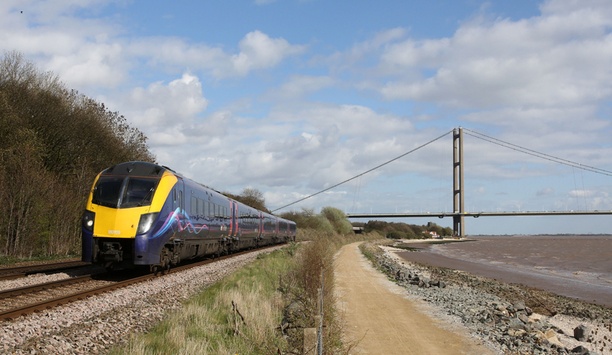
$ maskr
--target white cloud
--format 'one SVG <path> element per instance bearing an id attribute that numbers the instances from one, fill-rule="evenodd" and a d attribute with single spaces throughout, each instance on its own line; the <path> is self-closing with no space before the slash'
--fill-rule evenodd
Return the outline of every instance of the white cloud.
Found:
<path id="1" fill-rule="evenodd" d="M 167 36 L 149 37 L 124 37 L 125 27 L 114 18 L 99 17 L 97 11 L 109 5 L 109 1 L 95 0 L 84 1 L 56 0 L 55 1 L 3 2 L 0 6 L 0 51 L 18 51 L 37 63 L 42 69 L 52 71 L 72 88 L 85 89 L 96 87 L 114 88 L 130 79 L 128 73 L 139 67 L 146 66 L 160 72 L 172 74 L 186 70 L 201 71 L 219 78 L 245 76 L 256 70 L 269 69 L 277 65 L 287 58 L 304 52 L 305 46 L 291 44 L 283 38 L 272 38 L 260 31 L 249 32 L 238 42 L 238 53 L 225 52 L 221 47 L 210 46 L 203 43 L 192 43 L 183 38 Z"/>
<path id="2" fill-rule="evenodd" d="M 389 46 L 381 56 L 381 66 L 407 70 L 413 72 L 417 69 L 423 72 L 422 79 L 390 80 L 379 90 L 386 98 L 398 100 L 403 99 L 444 103 L 448 106 L 470 108 L 489 108 L 501 105 L 522 106 L 566 106 L 598 101 L 610 96 L 612 92 L 612 73 L 608 68 L 609 59 L 612 55 L 612 37 L 605 35 L 612 24 L 612 17 L 601 13 L 599 8 L 585 8 L 573 12 L 548 12 L 540 16 L 518 21 L 499 19 L 492 22 L 479 18 L 464 24 L 449 38 L 420 40 L 410 39 Z M 550 10 L 557 7 L 553 1 L 544 6 Z"/>
<path id="3" fill-rule="evenodd" d="M 188 125 L 192 124 L 198 115 L 206 109 L 208 102 L 202 92 L 202 86 L 198 77 L 185 72 L 180 79 L 176 79 L 167 84 L 160 82 L 155 82 L 144 88 L 134 88 L 122 104 L 130 121 L 150 136 L 150 146 L 172 143 L 166 138 L 165 132 L 178 126 Z M 180 144 L 180 139 L 173 144 Z"/>
<path id="4" fill-rule="evenodd" d="M 121 41 L 116 40 L 117 28 L 103 20 L 92 18 L 79 18 L 75 16 L 76 11 L 95 12 L 98 6 L 106 5 L 108 1 L 93 0 L 85 1 L 57 0 L 53 1 L 3 1 L 0 7 L 0 51 L 17 51 L 23 54 L 28 60 L 33 61 L 43 70 L 48 70 L 59 76 L 66 84 L 73 88 L 98 87 L 102 86 L 114 87 L 125 79 L 126 67 Z"/>
<path id="5" fill-rule="evenodd" d="M 550 15 L 556 15 L 588 14 L 603 21 L 609 21 L 612 10 L 612 3 L 606 0 L 591 0 L 587 1 L 581 0 L 546 0 L 540 7 L 543 14 Z"/>
<path id="6" fill-rule="evenodd" d="M 596 191 L 590 190 L 584 190 L 576 189 L 578 190 L 573 190 L 569 191 L 568 195 L 571 197 L 578 198 L 583 198 L 592 197 L 596 195 L 597 193 Z"/>
<path id="7" fill-rule="evenodd" d="M 427 40 L 423 40 L 419 41 L 411 39 L 406 40 L 402 42 L 391 45 L 381 54 L 381 66 L 390 68 L 388 70 L 395 69 L 393 70 L 415 67 L 421 68 L 424 67 L 434 68 L 442 64 L 446 55 L 450 49 L 451 39 L 445 39 Z"/>
<path id="8" fill-rule="evenodd" d="M 254 69 L 270 68 L 281 62 L 284 58 L 301 53 L 305 48 L 301 46 L 292 45 L 282 38 L 271 38 L 267 35 L 259 31 L 254 31 L 247 34 L 239 43 L 240 53 L 231 56 L 231 60 L 232 66 L 236 74 L 241 75 L 245 75 Z"/>
<path id="9" fill-rule="evenodd" d="M 353 46 L 347 54 L 348 55 L 342 55 L 341 61 L 346 62 L 344 66 L 369 55 L 373 52 L 377 53 L 388 44 L 402 39 L 406 34 L 406 30 L 398 27 L 391 29 L 382 31 L 376 34 L 372 39 L 361 42 Z"/>
<path id="10" fill-rule="evenodd" d="M 277 65 L 287 58 L 301 53 L 305 50 L 304 46 L 291 44 L 283 38 L 272 38 L 260 31 L 252 31 L 245 35 L 238 44 L 239 51 L 233 54 L 225 51 L 219 47 L 214 47 L 201 43 L 190 43 L 181 38 L 171 37 L 148 37 L 132 39 L 128 47 L 130 52 L 137 58 L 142 58 L 146 64 L 165 70 L 169 68 L 189 68 L 193 70 L 202 70 L 211 74 L 218 79 L 239 76 L 246 76 L 255 70 L 268 69 Z"/>
<path id="11" fill-rule="evenodd" d="M 125 67 L 121 60 L 122 52 L 122 47 L 118 44 L 98 44 L 92 45 L 88 44 L 81 48 L 71 56 L 65 56 L 55 55 L 49 60 L 48 68 L 59 75 L 67 84 L 73 87 L 88 87 L 97 86 L 114 87 L 121 83 L 125 78 Z"/>
<path id="12" fill-rule="evenodd" d="M 139 37 L 131 38 L 128 48 L 129 54 L 135 59 L 141 60 L 145 65 L 150 66 L 158 70 L 165 71 L 169 69 L 180 69 L 189 68 L 193 70 L 202 70 L 206 72 L 212 72 L 225 67 L 230 55 L 226 53 L 220 48 L 216 47 L 212 47 L 202 43 L 189 43 L 185 39 L 181 38 L 166 36 L 168 37 Z"/>
<path id="13" fill-rule="evenodd" d="M 276 100 L 297 99 L 302 98 L 303 96 L 313 92 L 317 92 L 334 84 L 334 79 L 327 76 L 306 76 L 296 75 L 291 78 L 277 90 L 274 90 L 267 95 L 276 99 Z"/>
<path id="14" fill-rule="evenodd" d="M 238 116 L 222 111 L 211 113 L 207 118 L 198 118 L 193 126 L 183 126 L 181 135 L 191 143 L 174 147 L 169 157 L 190 157 L 186 159 L 172 159 L 177 171 L 189 171 L 194 176 L 202 176 L 201 181 L 223 190 L 238 190 L 254 182 L 259 183 L 256 187 L 264 191 L 278 190 L 286 194 L 288 186 L 302 185 L 304 190 L 311 191 L 329 186 L 352 177 L 382 162 L 411 148 L 415 140 L 421 140 L 420 133 L 416 133 L 409 121 L 389 115 L 381 115 L 365 107 L 346 105 L 341 106 L 321 105 L 317 107 L 305 107 L 300 111 L 293 107 L 287 107 L 287 111 L 276 111 L 266 120 Z M 387 171 L 392 174 L 401 172 L 403 168 L 391 167 Z M 369 136 L 367 140 L 361 139 L 365 133 Z M 163 151 L 168 151 L 170 147 L 163 147 Z M 151 141 L 159 141 L 158 136 Z"/>

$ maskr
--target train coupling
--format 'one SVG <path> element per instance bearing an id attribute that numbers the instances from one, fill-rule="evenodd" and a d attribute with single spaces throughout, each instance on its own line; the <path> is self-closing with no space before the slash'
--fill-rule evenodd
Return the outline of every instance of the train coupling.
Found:
<path id="1" fill-rule="evenodd" d="M 105 262 L 123 262 L 123 252 L 121 244 L 117 242 L 104 242 L 101 246 L 101 250 L 99 253 L 99 257 L 100 261 Z"/>

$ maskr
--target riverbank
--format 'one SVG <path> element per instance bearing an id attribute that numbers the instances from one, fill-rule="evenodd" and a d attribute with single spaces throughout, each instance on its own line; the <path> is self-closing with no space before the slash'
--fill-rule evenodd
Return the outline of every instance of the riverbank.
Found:
<path id="1" fill-rule="evenodd" d="M 547 354 L 563 352 L 612 354 L 612 309 L 557 295 L 525 286 L 504 283 L 456 270 L 419 264 L 401 259 L 397 254 L 405 250 L 364 243 L 361 250 L 374 261 L 375 265 L 403 287 L 409 297 L 426 301 L 431 307 L 432 316 L 447 318 L 470 329 L 471 333 L 478 338 L 495 346 L 499 353 L 528 354 Z"/>
<path id="2" fill-rule="evenodd" d="M 399 248 L 404 244 L 409 251 L 398 254 L 404 259 L 433 266 L 445 267 L 492 279 L 506 283 L 521 284 L 564 296 L 602 305 L 608 307 L 612 307 L 612 260 L 609 255 L 612 248 L 612 236 L 580 236 L 538 235 L 536 236 L 478 236 L 459 243 L 450 241 L 445 243 L 425 240 L 416 243 L 396 244 Z"/>

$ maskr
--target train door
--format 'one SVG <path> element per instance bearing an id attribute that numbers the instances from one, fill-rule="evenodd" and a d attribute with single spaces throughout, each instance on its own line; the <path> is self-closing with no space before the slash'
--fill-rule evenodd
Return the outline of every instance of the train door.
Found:
<path id="1" fill-rule="evenodd" d="M 184 192 L 184 181 L 180 178 L 179 178 L 173 190 L 173 210 L 175 210 L 179 209 L 180 215 L 184 215 L 185 211 Z"/>
<path id="2" fill-rule="evenodd" d="M 258 227 L 259 233 L 258 237 L 261 239 L 264 238 L 265 228 L 265 218 L 263 212 L 259 211 L 261 212 L 258 212 Z"/>
<path id="3" fill-rule="evenodd" d="M 238 204 L 234 201 L 230 200 L 230 231 L 229 235 L 231 236 L 235 236 L 239 235 L 239 217 Z"/>

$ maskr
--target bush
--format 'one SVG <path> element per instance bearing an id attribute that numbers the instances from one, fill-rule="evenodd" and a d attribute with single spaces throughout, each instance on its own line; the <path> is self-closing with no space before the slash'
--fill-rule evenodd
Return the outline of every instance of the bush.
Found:
<path id="1" fill-rule="evenodd" d="M 321 234 L 328 235 L 332 235 L 336 233 L 343 235 L 352 233 L 352 226 L 343 212 L 335 208 L 329 207 L 325 207 L 321 212 L 321 214 L 315 214 L 313 209 L 302 209 L 302 212 L 298 212 L 292 211 L 281 214 L 281 217 L 296 222 L 298 230 L 303 229 L 308 229 L 316 231 Z"/>
<path id="2" fill-rule="evenodd" d="M 407 239 L 407 235 L 405 232 L 397 231 L 391 231 L 387 233 L 386 238 L 391 239 Z"/>
<path id="3" fill-rule="evenodd" d="M 344 212 L 338 209 L 331 207 L 326 207 L 322 209 L 321 214 L 324 217 L 331 223 L 335 232 L 342 235 L 345 235 L 353 232 L 352 226 L 350 222 L 347 218 Z"/>
<path id="4" fill-rule="evenodd" d="M 378 221 L 374 220 L 372 221 L 368 221 L 364 226 L 364 233 L 371 233 L 375 231 L 384 234 L 387 238 L 396 239 L 416 239 L 429 238 L 429 234 L 426 232 L 433 231 L 442 236 L 448 236 L 452 235 L 452 228 L 444 228 L 430 221 L 426 226 L 412 225 L 404 223 Z"/>

